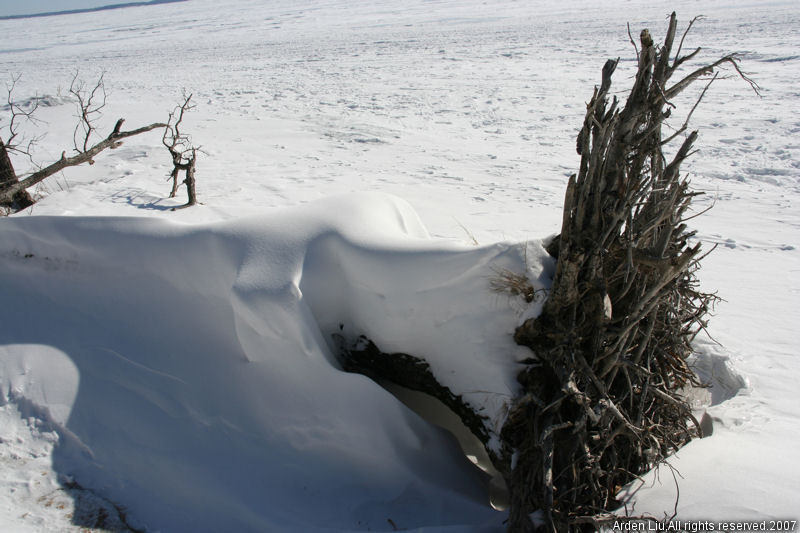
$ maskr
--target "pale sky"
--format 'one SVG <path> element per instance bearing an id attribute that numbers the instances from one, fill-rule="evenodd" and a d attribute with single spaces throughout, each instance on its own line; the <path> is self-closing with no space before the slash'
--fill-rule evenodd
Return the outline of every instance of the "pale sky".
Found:
<path id="1" fill-rule="evenodd" d="M 134 0 L 0 0 L 0 16 L 31 14 L 38 13 L 98 7 L 115 4 L 127 3 Z"/>

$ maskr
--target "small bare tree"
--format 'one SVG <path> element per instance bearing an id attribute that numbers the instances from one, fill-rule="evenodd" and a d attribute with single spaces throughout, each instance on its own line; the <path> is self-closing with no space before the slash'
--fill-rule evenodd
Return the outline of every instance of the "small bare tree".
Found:
<path id="1" fill-rule="evenodd" d="M 187 95 L 185 90 L 183 94 L 184 101 L 171 112 L 162 137 L 162 142 L 169 152 L 172 158 L 173 168 L 169 175 L 172 182 L 171 199 L 176 196 L 180 183 L 186 184 L 188 200 L 181 208 L 197 204 L 195 186 L 195 170 L 197 153 L 201 149 L 193 145 L 189 136 L 182 133 L 180 129 L 186 113 L 196 107 L 191 102 L 192 94 Z M 184 182 L 179 182 L 179 175 L 182 170 L 185 174 Z"/>
<path id="2" fill-rule="evenodd" d="M 125 119 L 120 118 L 110 134 L 105 138 L 92 145 L 92 138 L 97 132 L 97 122 L 105 105 L 106 95 L 102 74 L 91 89 L 87 89 L 76 73 L 72 81 L 69 91 L 77 100 L 79 122 L 74 132 L 73 138 L 75 155 L 68 157 L 65 150 L 59 160 L 33 172 L 21 179 L 16 173 L 9 157 L 9 152 L 15 152 L 32 158 L 31 148 L 36 139 L 31 141 L 25 146 L 19 144 L 20 137 L 19 126 L 23 120 L 35 120 L 33 113 L 39 105 L 36 100 L 26 109 L 13 101 L 12 94 L 15 85 L 19 78 L 14 78 L 8 89 L 8 106 L 11 112 L 11 118 L 8 128 L 8 142 L 4 143 L 0 137 L 0 206 L 11 211 L 17 211 L 31 205 L 35 202 L 26 190 L 68 167 L 75 166 L 85 163 L 93 164 L 95 156 L 108 148 L 113 149 L 120 147 L 123 139 L 153 130 L 168 125 L 164 123 L 155 123 L 129 131 L 121 131 Z"/>

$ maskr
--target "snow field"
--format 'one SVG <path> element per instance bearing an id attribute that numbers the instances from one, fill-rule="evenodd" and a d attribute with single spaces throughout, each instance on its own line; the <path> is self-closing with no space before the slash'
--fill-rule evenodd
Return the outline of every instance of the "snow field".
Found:
<path id="1" fill-rule="evenodd" d="M 502 515 L 486 508 L 484 480 L 459 459 L 456 446 L 366 379 L 339 373 L 330 359 L 327 336 L 342 323 L 349 334 L 368 333 L 386 342 L 384 349 L 440 355 L 439 365 L 464 370 L 455 383 L 500 419 L 503 395 L 513 391 L 513 362 L 519 355 L 509 336 L 525 309 L 485 288 L 493 266 L 525 269 L 545 285 L 548 267 L 536 245 L 516 246 L 558 232 L 565 179 L 578 166 L 573 141 L 605 58 L 622 57 L 613 85 L 623 98 L 634 67 L 626 30 L 648 27 L 658 39 L 673 8 L 683 23 L 702 13 L 685 47 L 704 46 L 703 59 L 740 50 L 744 68 L 763 88 L 759 99 L 738 79 L 716 81 L 693 116 L 700 151 L 684 167 L 698 191 L 697 209 L 714 208 L 691 222 L 707 250 L 718 244 L 699 274 L 706 288 L 723 297 L 709 328 L 711 338 L 698 340 L 698 365 L 711 379 L 713 436 L 691 443 L 670 462 L 680 471 L 679 519 L 796 518 L 799 470 L 791 458 L 800 432 L 796 394 L 798 340 L 800 143 L 799 9 L 794 2 L 606 2 L 602 4 L 527 2 L 277 2 L 191 0 L 187 3 L 47 19 L 0 21 L 0 73 L 23 74 L 15 93 L 20 99 L 48 94 L 41 125 L 26 125 L 31 135 L 48 131 L 35 153 L 40 163 L 56 160 L 71 144 L 74 109 L 63 93 L 76 69 L 88 80 L 104 69 L 109 90 L 108 129 L 121 116 L 129 128 L 164 119 L 185 86 L 198 103 L 185 128 L 206 153 L 198 162 L 198 208 L 171 212 L 183 199 L 166 200 L 168 157 L 156 132 L 128 140 L 122 147 L 42 184 L 43 199 L 29 211 L 0 223 L 3 296 L 17 304 L 2 309 L 2 458 L 5 472 L 0 522 L 15 531 L 68 529 L 67 512 L 36 502 L 68 474 L 129 509 L 132 524 L 169 531 L 238 527 L 244 530 L 392 530 L 392 525 L 438 531 L 502 531 Z M 628 507 L 659 517 L 673 512 L 676 490 L 668 469 L 648 476 Z M 677 128 L 702 87 L 675 103 Z M 466 347 L 450 344 L 464 330 Z M 117 217 L 64 219 L 39 215 Z"/>

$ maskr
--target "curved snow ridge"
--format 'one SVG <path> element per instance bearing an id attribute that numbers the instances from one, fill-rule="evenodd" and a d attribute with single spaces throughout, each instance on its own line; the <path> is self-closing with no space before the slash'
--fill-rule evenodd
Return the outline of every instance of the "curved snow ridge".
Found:
<path id="1" fill-rule="evenodd" d="M 330 200 L 250 219 L 192 227 L 153 219 L 115 218 L 17 217 L 0 221 L 0 262 L 4 270 L 0 290 L 13 305 L 0 310 L 0 351 L 14 354 L 13 364 L 0 365 L 0 385 L 51 413 L 74 438 L 58 441 L 53 454 L 53 470 L 127 508 L 130 525 L 154 531 L 391 530 L 389 518 L 400 528 L 435 530 L 481 525 L 501 530 L 503 517 L 487 507 L 484 479 L 468 464 L 450 437 L 428 425 L 366 377 L 340 372 L 333 361 L 327 338 L 335 330 L 369 335 L 387 349 L 425 355 L 446 384 L 500 421 L 504 396 L 513 391 L 517 353 L 511 335 L 519 317 L 504 298 L 488 291 L 492 267 L 537 271 L 537 251 L 507 244 L 473 247 L 432 240 L 407 203 L 387 195 L 365 194 Z"/>
<path id="2" fill-rule="evenodd" d="M 483 247 L 432 250 L 428 249 L 407 250 L 366 248 L 353 243 L 340 234 L 329 234 L 317 240 L 308 248 L 299 287 L 326 341 L 335 333 L 354 339 L 363 335 L 377 343 L 383 351 L 408 353 L 425 359 L 439 381 L 488 416 L 498 433 L 505 417 L 505 406 L 517 392 L 518 361 L 529 353 L 514 343 L 512 336 L 519 319 L 506 297 L 491 293 L 488 281 L 497 270 L 507 269 L 523 273 L 526 269 L 522 247 L 501 243 Z"/>

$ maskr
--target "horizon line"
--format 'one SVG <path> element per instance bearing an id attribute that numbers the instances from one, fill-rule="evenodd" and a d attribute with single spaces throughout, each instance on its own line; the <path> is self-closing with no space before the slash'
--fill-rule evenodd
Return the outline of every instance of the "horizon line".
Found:
<path id="1" fill-rule="evenodd" d="M 125 8 L 146 6 L 187 1 L 188 0 L 150 0 L 148 1 L 136 1 L 117 4 L 112 4 L 90 8 L 84 8 L 68 10 L 16 15 L 0 15 L 0 20 L 10 20 L 32 18 L 85 13 Z"/>

